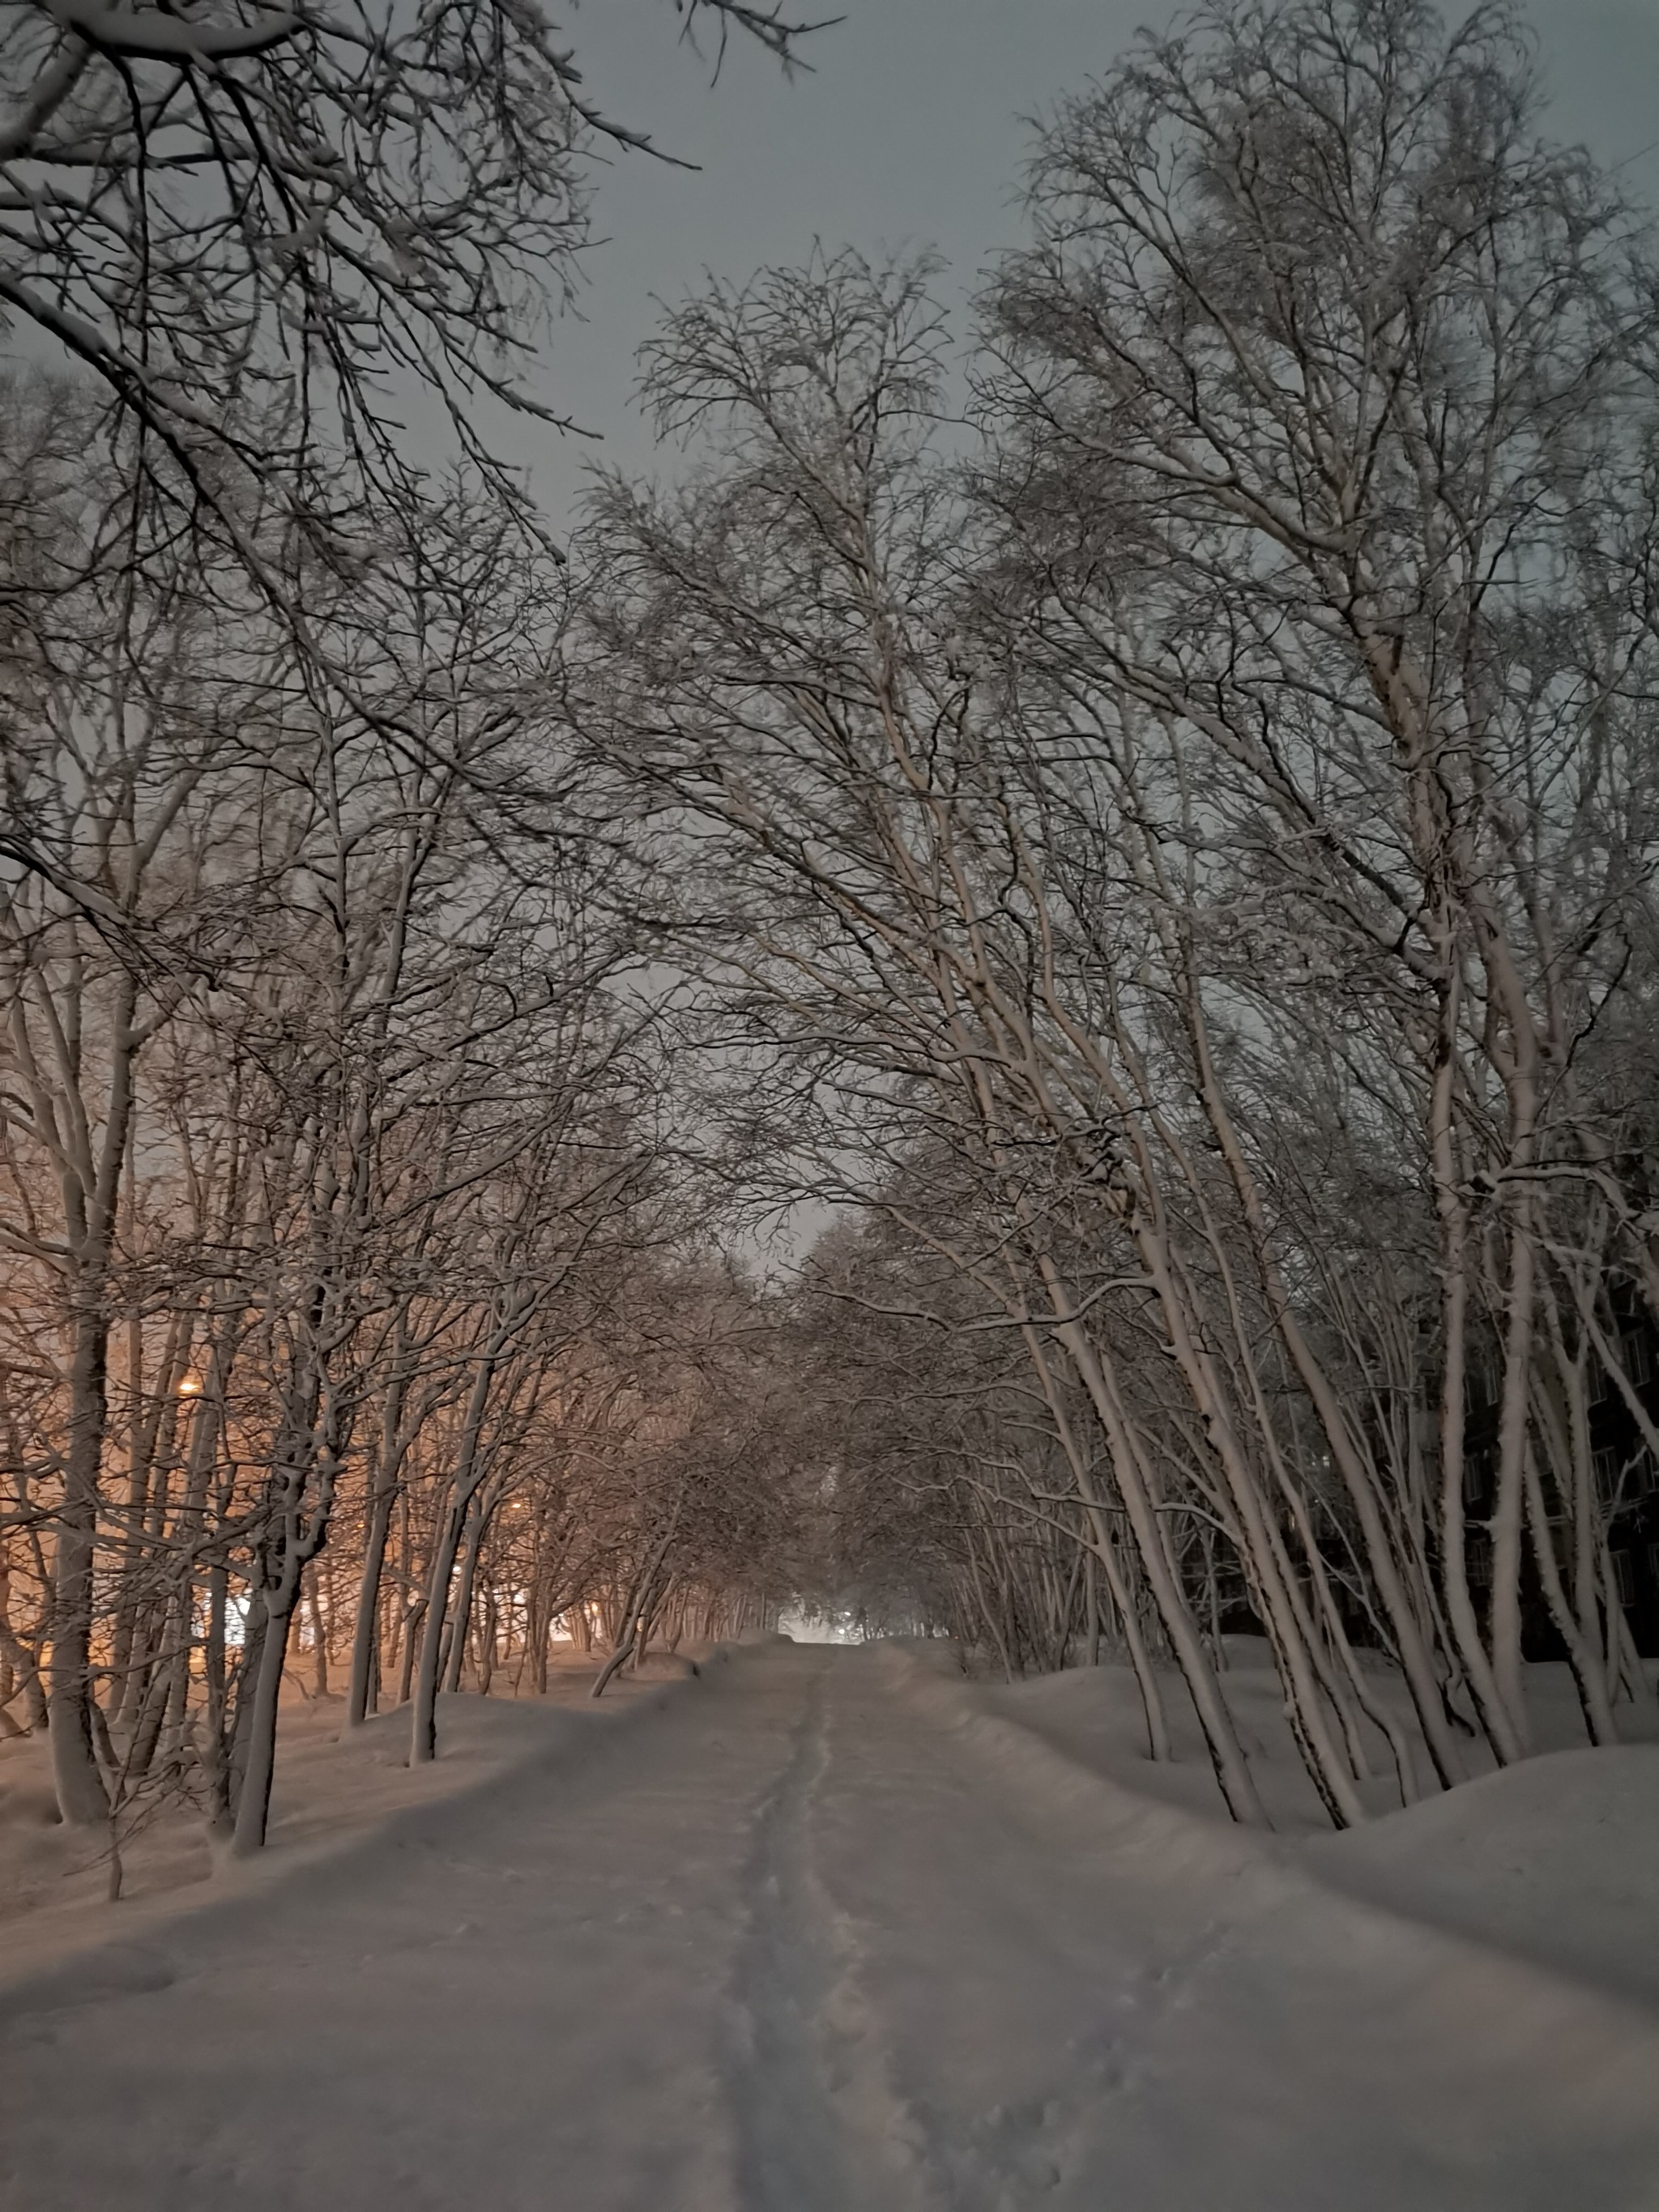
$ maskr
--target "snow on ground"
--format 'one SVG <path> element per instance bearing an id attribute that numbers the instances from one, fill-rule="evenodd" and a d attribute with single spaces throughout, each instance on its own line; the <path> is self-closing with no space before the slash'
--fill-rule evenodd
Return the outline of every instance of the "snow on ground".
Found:
<path id="1" fill-rule="evenodd" d="M 1370 1737 L 1379 1775 L 1368 1792 L 1376 1817 L 1362 1828 L 1335 1836 L 1295 1752 L 1275 1675 L 1260 1638 L 1231 1638 L 1224 1686 L 1277 1834 L 1300 1844 L 1299 1860 L 1323 1882 L 1426 1922 L 1464 1933 L 1617 1991 L 1659 2005 L 1659 1747 L 1647 1741 L 1591 1751 L 1566 1667 L 1529 1667 L 1528 1698 L 1542 1754 L 1503 1773 L 1489 1773 L 1401 1812 L 1381 1736 Z M 982 1700 L 1085 1767 L 1137 1792 L 1223 1823 L 1228 1819 L 1188 1698 L 1172 1670 L 1164 1680 L 1177 1760 L 1158 1765 L 1147 1759 L 1139 1696 L 1127 1668 L 1109 1665 L 982 1688 Z M 1380 1676 L 1375 1686 L 1409 1727 L 1409 1708 L 1396 1683 Z"/>
<path id="2" fill-rule="evenodd" d="M 983 1686 L 989 1703 L 1082 1763 L 1141 1792 L 1221 1820 L 1228 1817 L 1189 1696 L 1173 1667 L 1159 1669 L 1176 1760 L 1156 1765 L 1148 1759 L 1141 1698 L 1127 1666 L 1107 1665 Z M 1221 1683 L 1274 1831 L 1285 1835 L 1325 1833 L 1331 1825 L 1296 1750 L 1266 1639 L 1235 1635 L 1224 1639 L 1229 1664 Z M 1527 1691 L 1538 1749 L 1546 1753 L 1584 1747 L 1588 1740 L 1570 1672 L 1565 1664 L 1528 1666 Z M 1381 1732 L 1366 1721 L 1362 1727 L 1374 1774 L 1360 1792 L 1374 1816 L 1396 1812 L 1401 1802 L 1392 1758 Z M 1371 1678 L 1371 1694 L 1392 1713 L 1415 1746 L 1419 1788 L 1431 1790 L 1431 1769 L 1398 1675 L 1379 1670 Z M 1490 1754 L 1470 1742 L 1463 1749 L 1471 1777 L 1491 1768 Z M 939 1647 L 917 1646 L 919 1656 L 937 1664 Z M 1631 1734 L 1638 1731 L 1628 1705 L 1620 1710 Z"/>
<path id="3" fill-rule="evenodd" d="M 991 1960 L 981 2019 L 996 2008 L 1018 2046 L 1043 2054 L 1017 2101 L 999 2104 L 1016 2134 L 1039 2112 L 1056 2196 L 974 2197 L 964 2177 L 949 2203 L 1132 2203 L 1138 2212 L 1533 2212 L 1659 2206 L 1659 2015 L 1450 1932 L 1388 1911 L 1310 1877 L 1304 1845 L 1249 1832 L 1125 1787 L 1006 1717 L 1003 1701 L 945 1676 L 927 1652 L 901 1658 L 907 1698 L 922 1705 L 994 1787 L 1000 1811 L 1036 1841 L 1030 1942 L 991 1941 L 988 1914 L 962 1936 Z M 971 2050 L 951 2053 L 974 2008 L 948 2002 L 932 2011 L 939 2072 L 947 2078 L 972 2065 Z M 941 1857 L 916 1876 L 945 1897 L 967 1887 Z M 964 1823 L 959 1852 L 978 1868 L 988 1853 L 983 1825 Z M 1059 1699 L 1064 1677 L 1024 1686 L 1027 1711 Z M 900 2045 L 921 2048 L 924 2022 L 915 2017 Z"/>
<path id="4" fill-rule="evenodd" d="M 1424 1920 L 1468 1934 L 1659 2008 L 1659 1747 L 1644 1744 L 1613 1749 L 1571 1751 L 1536 1758 L 1359 1830 L 1314 1841 L 1306 1847 L 1307 1863 L 1322 1881 Z"/>
<path id="5" fill-rule="evenodd" d="M 552 1671 L 547 1698 L 461 1696 L 440 1698 L 440 1760 L 412 1769 L 408 1763 L 410 1719 L 407 1710 L 376 1715 L 357 1731 L 345 1728 L 343 1698 L 291 1693 L 283 1702 L 269 1848 L 253 1864 L 220 1865 L 216 1890 L 268 1881 L 285 1874 L 296 1859 L 350 1844 L 401 1809 L 477 1787 L 542 1752 L 580 1742 L 590 1721 L 612 1717 L 664 1678 L 684 1674 L 685 1663 L 653 1657 L 647 1674 L 621 1677 L 597 1707 L 587 1696 L 596 1664 L 574 1656 Z M 29 1736 L 0 1741 L 0 1977 L 13 1976 L 36 1964 L 200 1903 L 216 1869 L 203 1822 L 184 1806 L 165 1806 L 122 1841 L 122 1903 L 108 1905 L 108 1838 L 65 1828 L 58 1823 L 46 1741 Z"/>
<path id="6" fill-rule="evenodd" d="M 9 2212 L 204 2212 L 234 2201 L 246 2212 L 1651 2212 L 1659 2201 L 1659 2012 L 1335 1884 L 1316 1844 L 1244 1833 L 1115 1782 L 1010 1716 L 1079 1699 L 1061 1681 L 995 1698 L 938 1671 L 938 1654 L 769 1644 L 740 1652 L 573 1743 L 557 1712 L 508 1772 L 447 1802 L 406 1807 L 346 1850 L 155 1924 L 118 1919 L 124 1939 L 0 1989 L 0 2203 Z M 1437 1838 L 1455 1798 L 1375 1825 L 1352 1881 L 1416 1883 L 1552 1820 L 1559 1862 L 1583 1864 L 1562 1793 L 1494 1811 L 1515 1778 L 1501 1776 Z M 1608 1829 L 1651 1821 L 1639 1750 L 1564 1762 L 1600 1779 L 1574 1788 Z"/>

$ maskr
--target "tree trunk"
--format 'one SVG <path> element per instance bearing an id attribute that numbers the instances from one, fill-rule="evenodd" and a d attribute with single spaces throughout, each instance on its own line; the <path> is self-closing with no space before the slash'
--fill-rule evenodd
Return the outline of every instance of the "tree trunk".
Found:
<path id="1" fill-rule="evenodd" d="M 1093 1572 L 1097 1560 L 1105 1574 L 1110 1595 L 1122 1623 L 1124 1641 L 1142 1703 L 1150 1760 L 1166 1763 L 1172 1756 L 1167 1720 L 1160 1689 L 1112 1536 L 1109 1518 L 1101 1504 L 1090 1467 L 1079 1446 L 1036 1330 L 1026 1325 L 1021 1331 L 1088 1518 L 1093 1542 L 1088 1547 L 1091 1630 L 1090 1665 L 1097 1664 L 1098 1654 L 1098 1607 Z"/>
<path id="2" fill-rule="evenodd" d="M 358 1726 L 375 1710 L 378 1673 L 378 1640 L 381 1581 L 396 1494 L 390 1488 L 376 1497 L 371 1510 L 357 1597 L 346 1717 L 348 1727 Z"/>
<path id="3" fill-rule="evenodd" d="M 1458 988 L 1455 969 L 1443 994 L 1430 1108 L 1430 1133 L 1440 1243 L 1442 1340 L 1444 1363 L 1440 1403 L 1440 1526 L 1445 1606 L 1456 1649 L 1498 1764 L 1511 1764 L 1523 1755 L 1481 1640 L 1468 1589 L 1465 1540 L 1463 1481 L 1468 1278 L 1468 1222 L 1461 1189 L 1452 1105 L 1455 1066 Z"/>
<path id="4" fill-rule="evenodd" d="M 274 1601 L 263 1598 L 264 1632 L 260 1638 L 235 1805 L 233 1849 L 237 1856 L 250 1856 L 263 1848 L 267 1837 L 281 1687 L 297 1592 L 297 1575 L 291 1588 L 278 1585 Z"/>
<path id="5" fill-rule="evenodd" d="M 305 1604 L 310 1618 L 314 1644 L 314 1684 L 316 1695 L 320 1698 L 329 1694 L 328 1656 L 325 1619 L 319 1584 L 319 1569 L 314 1562 L 307 1569 L 303 1582 Z"/>
<path id="6" fill-rule="evenodd" d="M 1153 1597 L 1194 1703 L 1224 1797 L 1235 1820 L 1245 1825 L 1266 1826 L 1267 1819 L 1231 1720 L 1186 1601 L 1169 1566 L 1155 1511 L 1142 1483 L 1139 1463 L 1107 1377 L 1081 1324 L 1071 1319 L 1058 1322 L 1054 1334 L 1066 1346 L 1103 1426 L 1117 1484 Z M 1070 1315 L 1075 1304 L 1050 1262 L 1042 1262 L 1045 1280 L 1056 1315 Z"/>
<path id="7" fill-rule="evenodd" d="M 472 1513 L 462 1556 L 459 1586 L 455 1597 L 442 1680 L 443 1689 L 452 1694 L 460 1692 L 468 1637 L 471 1629 L 477 1565 L 485 1530 L 485 1515 L 481 1505 Z"/>
<path id="8" fill-rule="evenodd" d="M 96 1519 L 106 1400 L 107 1320 L 103 1310 L 100 1277 L 77 1296 L 73 1327 L 68 1440 L 54 1558 L 48 1700 L 51 1758 L 60 1816 L 68 1826 L 103 1826 L 109 1818 L 109 1800 L 97 1763 L 89 1706 L 91 1696 L 90 1643 Z"/>

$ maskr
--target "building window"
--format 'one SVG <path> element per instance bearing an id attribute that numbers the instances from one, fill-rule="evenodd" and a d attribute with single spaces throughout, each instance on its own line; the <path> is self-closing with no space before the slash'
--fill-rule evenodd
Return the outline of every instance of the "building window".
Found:
<path id="1" fill-rule="evenodd" d="M 1628 1551 L 1615 1551 L 1610 1554 L 1617 1594 L 1621 1605 L 1628 1607 L 1636 1603 L 1636 1579 L 1634 1558 Z"/>
<path id="2" fill-rule="evenodd" d="M 1652 1370 L 1650 1342 L 1645 1332 L 1632 1332 L 1621 1336 L 1620 1346 L 1621 1362 L 1627 1378 L 1634 1386 L 1644 1386 L 1650 1381 Z"/>
<path id="3" fill-rule="evenodd" d="M 1492 1455 L 1488 1450 L 1466 1451 L 1462 1473 L 1462 1495 L 1466 1507 L 1477 1507 L 1486 1494 L 1489 1485 L 1492 1468 Z"/>
<path id="4" fill-rule="evenodd" d="M 1492 1559 L 1490 1541 L 1482 1535 L 1471 1537 L 1467 1553 L 1468 1577 L 1471 1589 L 1484 1589 L 1491 1587 L 1492 1581 Z"/>

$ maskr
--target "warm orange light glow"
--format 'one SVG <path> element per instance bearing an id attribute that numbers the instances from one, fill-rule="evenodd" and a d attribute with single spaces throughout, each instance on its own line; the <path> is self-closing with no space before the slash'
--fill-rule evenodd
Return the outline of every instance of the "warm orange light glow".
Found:
<path id="1" fill-rule="evenodd" d="M 191 1396 L 201 1393 L 203 1386 L 200 1377 L 191 1375 L 187 1375 L 180 1380 L 178 1387 L 180 1396 Z"/>

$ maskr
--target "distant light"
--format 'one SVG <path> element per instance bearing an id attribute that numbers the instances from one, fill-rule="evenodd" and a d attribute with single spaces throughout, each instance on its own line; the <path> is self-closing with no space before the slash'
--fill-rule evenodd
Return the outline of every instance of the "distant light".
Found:
<path id="1" fill-rule="evenodd" d="M 783 1607 L 778 1620 L 779 1631 L 797 1643 L 854 1644 L 864 1640 L 856 1614 L 851 1610 L 832 1608 L 823 1610 L 795 1604 Z"/>
<path id="2" fill-rule="evenodd" d="M 204 1388 L 200 1378 L 194 1376 L 188 1375 L 182 1378 L 178 1386 L 179 1395 L 183 1396 L 199 1395 Z"/>

